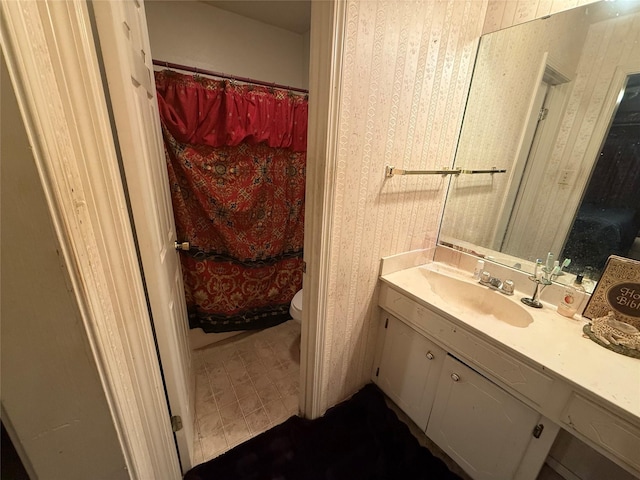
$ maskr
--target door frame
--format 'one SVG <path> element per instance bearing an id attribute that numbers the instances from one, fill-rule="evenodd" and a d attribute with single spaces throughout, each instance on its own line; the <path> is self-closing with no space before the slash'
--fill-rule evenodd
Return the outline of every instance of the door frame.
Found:
<path id="1" fill-rule="evenodd" d="M 513 248 L 531 236 L 531 232 L 526 229 L 526 222 L 513 220 L 528 217 L 530 212 L 540 207 L 537 203 L 537 193 L 543 184 L 545 171 L 537 166 L 546 164 L 546 160 L 551 156 L 552 148 L 555 144 L 556 138 L 560 123 L 564 115 L 573 84 L 570 77 L 550 62 L 545 54 L 544 63 L 544 74 L 541 80 L 546 86 L 546 96 L 543 105 L 547 112 L 546 118 L 540 123 L 538 119 L 538 112 L 531 112 L 529 123 L 535 127 L 533 137 L 523 144 L 526 148 L 520 153 L 524 155 L 523 169 L 520 182 L 516 185 L 511 202 L 513 212 L 506 218 L 501 237 L 494 240 L 497 251 L 506 252 L 522 258 L 527 257 Z M 550 240 L 547 245 L 537 245 L 539 252 L 559 251 L 550 247 Z"/>
<path id="2" fill-rule="evenodd" d="M 2 47 L 28 135 L 65 265 L 98 370 L 129 474 L 132 479 L 180 479 L 181 475 L 141 274 L 98 62 L 91 20 L 85 0 L 62 2 L 49 0 L 37 2 L 0 2 Z M 328 269 L 339 113 L 341 64 L 347 2 L 313 2 L 312 12 L 309 127 L 305 239 L 305 260 L 307 267 L 304 283 L 307 294 L 303 312 L 301 374 L 301 413 L 314 419 L 323 413 L 324 362 L 325 358 L 326 301 L 330 292 Z"/>
<path id="3" fill-rule="evenodd" d="M 329 266 L 331 257 L 331 243 L 333 208 L 333 200 L 335 196 L 337 152 L 339 125 L 339 109 L 341 102 L 341 78 L 346 16 L 346 2 L 342 0 L 312 2 L 311 11 L 308 135 L 305 201 L 304 251 L 305 273 L 303 277 L 304 298 L 302 315 L 300 375 L 300 413 L 306 418 L 316 418 L 322 415 L 326 407 L 325 387 L 328 383 L 325 377 L 326 348 L 325 333 L 327 326 L 327 307 L 330 290 Z"/>
<path id="4" fill-rule="evenodd" d="M 131 220 L 137 242 L 144 284 L 154 331 L 171 418 L 180 419 L 181 426 L 174 433 L 183 474 L 194 466 L 195 442 L 195 377 L 192 367 L 192 351 L 189 343 L 187 310 L 179 254 L 174 245 L 177 239 L 160 124 L 144 3 L 131 0 L 120 0 L 116 2 L 99 1 L 89 4 L 91 17 L 95 25 L 99 61 L 104 73 L 115 141 L 118 150 L 124 183 L 131 212 Z"/>
<path id="5" fill-rule="evenodd" d="M 78 303 L 83 324 L 99 374 L 129 475 L 133 479 L 179 479 L 181 475 L 139 265 L 112 133 L 87 5 L 84 1 L 66 2 L 1 2 L 2 46 L 27 132 L 59 245 L 61 258 L 67 266 L 70 284 Z"/>
<path id="6" fill-rule="evenodd" d="M 68 270 L 70 284 L 76 298 L 129 474 L 132 479 L 180 479 L 181 474 L 136 251 L 97 58 L 90 18 L 85 1 L 61 2 L 2 2 L 2 47 L 30 142 L 60 248 L 60 255 Z"/>

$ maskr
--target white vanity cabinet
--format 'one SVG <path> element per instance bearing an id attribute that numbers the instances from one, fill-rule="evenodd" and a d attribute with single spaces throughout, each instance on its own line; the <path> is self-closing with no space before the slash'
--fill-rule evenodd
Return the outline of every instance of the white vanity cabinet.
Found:
<path id="1" fill-rule="evenodd" d="M 550 388 L 548 377 L 516 359 L 499 352 L 471 333 L 383 284 L 379 302 L 382 309 L 380 335 L 372 379 L 425 433 L 475 479 L 535 479 L 558 432 L 558 426 L 513 395 L 519 395 L 534 405 L 540 391 L 530 386 Z M 542 435 L 534 435 L 537 425 L 542 425 Z M 454 357 L 462 358 L 466 364 Z"/>
<path id="2" fill-rule="evenodd" d="M 518 299 L 509 298 L 516 310 L 505 304 L 505 298 L 476 287 L 467 273 L 459 273 L 437 263 L 429 268 L 423 266 L 411 267 L 385 274 L 381 278 L 378 302 L 386 317 L 391 315 L 404 324 L 405 330 L 422 339 L 433 353 L 437 347 L 446 353 L 446 360 L 427 372 L 416 356 L 411 356 L 409 346 L 396 347 L 396 354 L 386 353 L 384 357 L 397 358 L 384 387 L 379 379 L 374 378 L 402 409 L 412 408 L 411 418 L 420 419 L 420 427 L 426 426 L 426 433 L 475 479 L 500 478 L 514 480 L 535 479 L 561 427 L 568 432 L 636 477 L 640 478 L 640 361 L 605 350 L 583 336 L 583 322 L 562 317 L 550 308 L 522 312 Z M 400 386 L 408 371 L 408 378 L 420 378 L 413 391 Z M 382 330 L 375 359 L 379 361 L 385 348 L 386 330 Z M 525 315 L 531 315 L 530 322 L 512 323 L 509 315 Z M 537 425 L 543 425 L 541 436 L 533 435 Z M 501 301 L 500 312 L 490 308 L 496 301 Z M 432 375 L 439 370 L 439 381 L 434 384 Z M 422 412 L 418 411 L 421 400 L 427 406 Z M 388 392 L 402 392 L 395 397 Z"/>
<path id="3" fill-rule="evenodd" d="M 452 356 L 446 356 L 437 387 L 437 392 L 426 434 L 476 480 L 488 480 L 513 479 L 530 442 L 534 439 L 533 434 L 539 424 L 540 414 L 527 406 Z"/>
<path id="4" fill-rule="evenodd" d="M 374 380 L 381 389 L 424 431 L 427 427 L 427 423 L 433 402 L 440 371 L 446 354 L 444 350 L 392 315 L 384 314 L 382 318 L 384 325 L 384 342 L 381 347 L 378 366 L 374 372 Z"/>

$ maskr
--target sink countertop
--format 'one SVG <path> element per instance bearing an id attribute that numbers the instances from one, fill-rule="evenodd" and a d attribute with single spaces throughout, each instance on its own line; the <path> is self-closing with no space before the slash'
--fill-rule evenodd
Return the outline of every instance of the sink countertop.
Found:
<path id="1" fill-rule="evenodd" d="M 530 296 L 530 292 L 525 293 L 517 290 L 513 296 L 507 296 L 496 291 L 494 293 L 520 305 L 533 316 L 533 322 L 525 328 L 516 327 L 491 317 L 476 315 L 456 309 L 430 290 L 424 274 L 425 269 L 440 269 L 436 263 L 409 268 L 379 277 L 388 285 L 412 298 L 417 302 L 443 316 L 470 328 L 498 346 L 506 347 L 540 365 L 547 371 L 587 391 L 635 418 L 635 422 L 640 422 L 640 359 L 628 357 L 609 350 L 584 337 L 581 329 L 588 322 L 577 314 L 572 320 L 557 313 L 556 306 L 544 303 L 542 309 L 529 308 L 520 302 L 521 297 Z M 469 273 L 442 265 L 442 273 L 469 283 L 477 283 Z"/>

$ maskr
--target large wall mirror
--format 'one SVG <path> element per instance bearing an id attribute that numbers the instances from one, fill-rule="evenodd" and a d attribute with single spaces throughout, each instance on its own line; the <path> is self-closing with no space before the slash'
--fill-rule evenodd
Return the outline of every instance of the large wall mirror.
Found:
<path id="1" fill-rule="evenodd" d="M 454 166 L 463 169 L 505 169 L 505 173 L 452 176 L 438 243 L 466 251 L 512 267 L 531 272 L 536 259 L 546 259 L 549 252 L 561 263 L 567 258 L 571 261 L 557 280 L 562 283 L 572 282 L 576 274 L 585 274 L 587 287 L 594 286 L 610 253 L 640 259 L 640 1 L 599 2 L 489 34 L 481 38 Z"/>

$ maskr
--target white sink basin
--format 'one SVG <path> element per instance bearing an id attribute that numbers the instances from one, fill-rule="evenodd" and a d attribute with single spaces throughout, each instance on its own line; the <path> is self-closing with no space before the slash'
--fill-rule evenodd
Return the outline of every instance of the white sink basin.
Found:
<path id="1" fill-rule="evenodd" d="M 526 309 L 502 293 L 479 284 L 470 282 L 451 276 L 439 271 L 423 268 L 422 273 L 426 279 L 431 292 L 448 304 L 455 311 L 472 315 L 487 317 L 520 328 L 525 328 L 533 322 L 533 317 Z"/>

